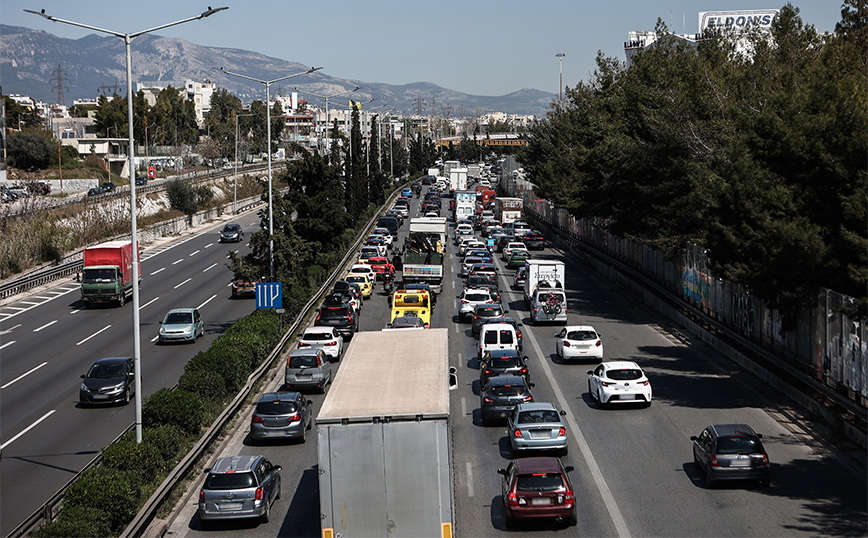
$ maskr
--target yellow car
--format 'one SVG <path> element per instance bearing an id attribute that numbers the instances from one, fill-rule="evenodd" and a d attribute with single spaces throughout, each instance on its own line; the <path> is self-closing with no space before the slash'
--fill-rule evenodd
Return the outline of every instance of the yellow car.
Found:
<path id="1" fill-rule="evenodd" d="M 431 310 L 430 298 L 428 292 L 422 291 L 415 291 L 411 292 L 404 290 L 399 290 L 393 294 L 392 301 L 391 321 L 394 322 L 395 318 L 400 317 L 416 317 L 421 318 L 426 328 L 430 326 Z"/>
<path id="2" fill-rule="evenodd" d="M 367 299 L 371 297 L 373 292 L 373 284 L 370 277 L 366 274 L 358 273 L 349 273 L 345 279 L 347 282 L 354 283 L 358 283 L 361 289 L 362 298 Z"/>

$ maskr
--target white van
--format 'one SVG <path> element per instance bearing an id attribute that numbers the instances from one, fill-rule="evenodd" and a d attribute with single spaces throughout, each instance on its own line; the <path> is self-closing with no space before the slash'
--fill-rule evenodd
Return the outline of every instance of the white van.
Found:
<path id="1" fill-rule="evenodd" d="M 484 324 L 480 329 L 478 347 L 478 358 L 484 357 L 485 353 L 493 350 L 512 349 L 518 351 L 519 347 L 519 340 L 514 326 L 507 323 Z"/>

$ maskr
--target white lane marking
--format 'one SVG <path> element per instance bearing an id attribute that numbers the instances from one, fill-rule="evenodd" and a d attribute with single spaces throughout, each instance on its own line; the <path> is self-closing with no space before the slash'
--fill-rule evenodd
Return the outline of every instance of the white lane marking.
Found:
<path id="1" fill-rule="evenodd" d="M 0 449 L 5 448 L 13 442 L 36 426 L 47 418 L 55 412 L 55 410 L 51 410 L 42 417 L 26 428 L 5 443 L 0 445 Z"/>
<path id="2" fill-rule="evenodd" d="M 568 413 L 565 420 L 568 424 L 588 466 L 592 476 L 615 526 L 616 532 L 620 538 L 628 538 L 632 536 L 612 494 L 594 457 L 589 446 L 573 416 Z M 551 385 L 559 406 L 564 410 L 571 409 L 548 364 L 548 356 L 544 355 L 532 331 L 525 331 L 540 361 L 538 361 Z"/>
<path id="3" fill-rule="evenodd" d="M 174 265 L 183 262 L 181 261 L 185 261 L 182 259 L 180 259 L 176 261 L 171 264 Z"/>
<path id="4" fill-rule="evenodd" d="M 20 301 L 19 304 L 33 305 L 37 305 L 41 304 L 41 303 L 25 301 Z"/>
<path id="5" fill-rule="evenodd" d="M 16 314 L 17 314 L 21 311 L 29 310 L 29 308 L 18 307 L 12 306 L 4 306 L 3 308 L 15 310 L 16 310 L 20 311 L 15 313 Z"/>
<path id="6" fill-rule="evenodd" d="M 57 323 L 58 320 L 54 320 L 38 328 L 33 330 L 33 332 L 39 332 L 44 329 L 56 323 Z"/>
<path id="7" fill-rule="evenodd" d="M 204 246 L 204 248 L 208 248 L 214 245 L 213 241 L 212 243 L 210 243 Z"/>
<path id="8" fill-rule="evenodd" d="M 154 342 L 158 340 L 159 339 L 159 335 L 156 336 L 149 341 Z"/>
<path id="9" fill-rule="evenodd" d="M 473 484 L 473 474 L 471 462 L 467 460 L 466 464 L 467 484 L 468 497 L 475 497 L 474 491 Z"/>
<path id="10" fill-rule="evenodd" d="M 0 335 L 3 335 L 11 333 L 13 330 L 18 328 L 21 327 L 21 324 L 18 324 L 14 326 L 4 330 L 0 331 Z"/>
<path id="11" fill-rule="evenodd" d="M 188 282 L 192 280 L 192 278 L 189 278 L 175 286 L 174 287 L 173 289 L 177 289 Z"/>
<path id="12" fill-rule="evenodd" d="M 52 297 L 39 296 L 36 296 L 35 299 L 48 300 Z"/>
<path id="13" fill-rule="evenodd" d="M 85 307 L 80 307 L 82 308 L 79 308 L 70 312 L 70 314 L 74 314 L 81 311 L 85 309 Z"/>
<path id="14" fill-rule="evenodd" d="M 199 253 L 202 250 L 197 250 L 193 252 L 188 255 L 190 257 L 191 257 Z"/>
<path id="15" fill-rule="evenodd" d="M 208 299 L 198 306 L 197 309 L 200 309 L 207 304 L 217 297 L 216 293 L 215 295 L 213 295 Z"/>
<path id="16" fill-rule="evenodd" d="M 112 326 L 111 325 L 107 325 L 107 326 L 88 337 L 82 340 L 76 344 L 77 346 L 89 340 L 108 329 Z"/>
<path id="17" fill-rule="evenodd" d="M 17 342 L 13 340 L 6 343 L 1 346 L 0 345 L 0 350 L 12 345 L 13 344 Z"/>
<path id="18" fill-rule="evenodd" d="M 11 381 L 1 386 L 0 385 L 0 389 L 4 389 L 23 378 L 41 368 L 47 364 L 47 362 L 43 362 L 43 363 L 35 367 Z"/>
<path id="19" fill-rule="evenodd" d="M 463 416 L 465 416 L 468 414 L 467 411 L 467 402 L 465 397 L 461 397 L 461 411 Z"/>
<path id="20" fill-rule="evenodd" d="M 149 305 L 153 303 L 159 299 L 159 296 L 153 299 L 145 304 L 140 306 L 139 308 L 140 310 Z"/>
<path id="21" fill-rule="evenodd" d="M 165 270 L 166 268 L 164 267 L 150 273 L 151 276 L 155 275 Z"/>
<path id="22" fill-rule="evenodd" d="M 202 271 L 203 273 L 213 268 L 219 264 L 215 263 L 213 264 Z"/>

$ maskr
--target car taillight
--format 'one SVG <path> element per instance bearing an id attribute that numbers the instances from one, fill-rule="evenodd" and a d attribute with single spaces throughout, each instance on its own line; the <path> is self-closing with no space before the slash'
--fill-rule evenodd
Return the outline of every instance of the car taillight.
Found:
<path id="1" fill-rule="evenodd" d="M 601 382 L 601 384 L 603 387 L 607 387 L 614 383 L 606 382 Z"/>
<path id="2" fill-rule="evenodd" d="M 473 318 L 473 319 L 475 322 L 478 318 L 478 316 L 474 315 Z"/>
<path id="3" fill-rule="evenodd" d="M 515 431 L 514 429 L 514 435 L 516 438 L 520 438 L 522 436 L 521 431 L 520 429 L 516 429 Z"/>
<path id="4" fill-rule="evenodd" d="M 516 333 L 517 334 L 517 338 L 521 339 L 522 338 L 522 334 L 520 330 L 517 330 Z"/>
<path id="5" fill-rule="evenodd" d="M 768 465 L 770 464 L 768 456 L 764 453 L 763 455 L 762 453 L 762 459 L 760 463 L 760 465 Z"/>
<path id="6" fill-rule="evenodd" d="M 300 414 L 296 414 L 287 418 L 287 422 L 289 423 L 296 422 L 301 420 L 301 418 Z"/>
<path id="7" fill-rule="evenodd" d="M 534 400 L 533 399 L 531 395 L 527 395 L 527 396 L 522 397 L 522 401 L 526 402 Z"/>
<path id="8" fill-rule="evenodd" d="M 597 340 L 595 344 L 595 347 L 600 347 L 602 344 L 601 340 Z"/>
<path id="9" fill-rule="evenodd" d="M 205 502 L 205 497 L 204 490 L 200 490 L 199 498 L 199 502 Z"/>
<path id="10" fill-rule="evenodd" d="M 325 344 L 327 346 L 332 346 L 337 345 L 337 343 L 336 341 L 332 341 Z"/>
<path id="11" fill-rule="evenodd" d="M 258 487 L 255 492 L 255 500 L 261 500 L 263 496 L 263 489 L 262 487 Z"/>
<path id="12" fill-rule="evenodd" d="M 638 384 L 645 386 L 647 386 L 649 383 L 649 381 L 645 380 L 643 381 L 638 382 Z"/>
<path id="13" fill-rule="evenodd" d="M 493 398 L 489 397 L 485 396 L 487 397 L 484 397 L 484 402 L 489 403 L 493 403 L 495 400 Z"/>
<path id="14" fill-rule="evenodd" d="M 353 321 L 351 315 L 348 314 L 347 317 L 349 323 L 352 324 Z"/>
<path id="15" fill-rule="evenodd" d="M 518 370 L 519 375 L 520 374 L 526 374 L 528 371 L 529 370 L 525 367 L 524 367 Z"/>
<path id="16" fill-rule="evenodd" d="M 318 323 L 321 318 L 321 314 L 322 313 L 318 314 L 316 320 L 315 319 L 315 324 Z"/>
<path id="17" fill-rule="evenodd" d="M 538 313 L 538 308 L 534 307 L 534 313 Z"/>
<path id="18" fill-rule="evenodd" d="M 299 342 L 298 345 L 299 349 L 301 347 L 303 347 L 309 344 L 307 344 L 303 342 Z"/>
<path id="19" fill-rule="evenodd" d="M 713 467 L 720 467 L 720 463 L 718 461 L 716 457 L 716 455 L 712 455 L 711 460 L 710 458 L 709 464 Z"/>
<path id="20" fill-rule="evenodd" d="M 575 497 L 574 493 L 571 489 L 567 489 L 564 495 L 564 499 L 568 502 L 570 502 L 574 501 Z"/>
<path id="21" fill-rule="evenodd" d="M 508 495 L 508 502 L 509 506 L 513 507 L 518 506 L 519 502 L 517 496 L 515 492 L 510 492 Z"/>
<path id="22" fill-rule="evenodd" d="M 494 372 L 491 370 L 486 368 L 483 372 L 485 374 L 491 374 Z"/>
<path id="23" fill-rule="evenodd" d="M 467 304 L 470 302 L 464 299 L 461 300 L 462 304 Z"/>
<path id="24" fill-rule="evenodd" d="M 254 423 L 263 423 L 265 422 L 264 418 L 257 416 L 254 415 L 252 418 L 251 422 Z"/>
<path id="25" fill-rule="evenodd" d="M 563 346 L 565 347 L 569 347 L 571 346 L 570 342 L 565 340 L 564 342 L 563 340 Z"/>
<path id="26" fill-rule="evenodd" d="M 565 427 L 560 427 L 558 434 L 558 436 L 564 436 L 566 433 Z"/>

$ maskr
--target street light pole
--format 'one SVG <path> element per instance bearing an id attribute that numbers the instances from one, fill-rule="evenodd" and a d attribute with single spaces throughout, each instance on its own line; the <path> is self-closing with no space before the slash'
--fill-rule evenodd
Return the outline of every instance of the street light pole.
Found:
<path id="1" fill-rule="evenodd" d="M 214 68 L 228 75 L 234 76 L 264 84 L 266 89 L 266 101 L 265 103 L 267 115 L 267 154 L 268 188 L 269 236 L 270 277 L 273 281 L 275 270 L 274 272 L 273 222 L 272 185 L 272 151 L 271 144 L 270 97 L 270 85 L 276 82 L 312 73 L 321 69 L 323 67 L 312 68 L 306 71 L 282 77 L 269 81 L 257 79 L 246 75 L 230 72 L 222 68 Z"/>
<path id="2" fill-rule="evenodd" d="M 325 100 L 326 106 L 326 125 L 325 148 L 324 154 L 328 152 L 330 148 L 329 141 L 330 118 L 329 113 L 329 99 L 353 93 L 360 89 L 357 85 L 354 89 L 329 95 L 322 95 L 300 89 L 297 87 L 292 88 L 299 92 L 308 94 Z"/>
<path id="3" fill-rule="evenodd" d="M 562 71 L 562 67 L 563 57 L 566 55 L 563 53 L 559 53 L 555 55 L 559 60 L 560 67 L 559 86 L 559 101 L 562 101 L 563 97 L 563 92 Z"/>
<path id="4" fill-rule="evenodd" d="M 233 214 L 237 214 L 237 179 L 238 157 L 238 148 L 239 130 L 238 117 L 248 117 L 256 115 L 254 114 L 242 114 L 240 115 L 236 113 L 235 118 L 235 132 L 236 136 L 235 145 L 234 178 L 234 191 Z"/>
<path id="5" fill-rule="evenodd" d="M 124 40 L 126 52 L 126 65 L 128 112 L 128 138 L 129 148 L 128 166 L 130 174 L 134 174 L 134 155 L 132 149 L 134 145 L 134 133 L 131 58 L 131 41 L 141 35 L 184 23 L 205 18 L 229 8 L 223 7 L 212 9 L 209 5 L 208 10 L 198 15 L 145 30 L 133 33 L 122 33 L 76 22 L 60 19 L 46 14 L 44 9 L 39 12 L 24 9 L 24 11 L 38 15 L 50 21 L 68 24 L 103 33 L 109 34 Z M 137 444 L 142 442 L 142 412 L 141 371 L 140 321 L 138 284 L 139 276 L 139 257 L 137 235 L 136 208 L 136 195 L 135 180 L 130 182 L 132 262 L 133 292 L 134 359 L 135 373 L 135 403 L 136 409 L 135 424 Z"/>

